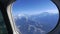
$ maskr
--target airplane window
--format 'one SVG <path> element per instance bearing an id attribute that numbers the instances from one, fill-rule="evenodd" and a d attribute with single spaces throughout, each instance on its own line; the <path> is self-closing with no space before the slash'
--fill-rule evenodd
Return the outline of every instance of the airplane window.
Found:
<path id="1" fill-rule="evenodd" d="M 50 0 L 17 0 L 14 4 L 13 2 L 12 11 L 13 17 L 15 21 L 16 25 L 19 30 L 20 33 L 21 31 L 21 34 L 45 34 L 51 31 L 55 28 L 58 23 L 59 15 L 58 9 L 54 3 Z"/>
<path id="2" fill-rule="evenodd" d="M 1 11 L 0 12 L 0 34 L 7 34 L 7 29 L 5 24 L 4 21 Z"/>

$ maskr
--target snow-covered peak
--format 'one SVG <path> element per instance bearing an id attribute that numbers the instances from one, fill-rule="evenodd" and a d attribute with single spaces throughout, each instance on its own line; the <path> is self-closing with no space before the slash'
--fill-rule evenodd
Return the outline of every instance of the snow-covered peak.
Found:
<path id="1" fill-rule="evenodd" d="M 19 19 L 23 18 L 27 19 L 31 17 L 34 17 L 32 18 L 37 17 L 43 17 L 51 15 L 55 15 L 54 14 L 46 12 L 45 12 L 38 14 L 34 15 L 30 15 L 24 14 L 18 14 L 14 16 L 14 19 Z"/>

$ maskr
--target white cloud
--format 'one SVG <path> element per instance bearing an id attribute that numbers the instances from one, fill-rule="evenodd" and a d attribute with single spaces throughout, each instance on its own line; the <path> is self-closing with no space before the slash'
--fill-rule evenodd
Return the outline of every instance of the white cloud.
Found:
<path id="1" fill-rule="evenodd" d="M 46 12 L 56 14 L 60 12 L 57 10 L 46 10 Z"/>

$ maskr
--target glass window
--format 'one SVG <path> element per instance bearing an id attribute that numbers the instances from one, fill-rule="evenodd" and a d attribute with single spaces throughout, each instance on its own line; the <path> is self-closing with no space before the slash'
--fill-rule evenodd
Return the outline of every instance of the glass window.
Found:
<path id="1" fill-rule="evenodd" d="M 59 14 L 58 9 L 54 3 L 50 0 L 17 0 L 14 4 L 13 2 L 12 11 L 13 17 L 15 21 L 17 27 L 21 33 L 22 34 L 45 34 L 53 30 L 56 26 L 59 18 Z"/>
<path id="2" fill-rule="evenodd" d="M 0 10 L 0 34 L 7 34 L 7 29 L 4 21 L 3 16 Z"/>

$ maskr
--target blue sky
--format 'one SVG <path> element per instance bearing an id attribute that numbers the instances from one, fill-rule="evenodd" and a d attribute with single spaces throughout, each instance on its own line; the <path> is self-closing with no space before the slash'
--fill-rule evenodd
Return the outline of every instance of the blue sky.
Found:
<path id="1" fill-rule="evenodd" d="M 58 13 L 58 10 L 54 3 L 49 0 L 16 0 L 18 1 L 14 2 L 12 7 L 14 7 L 12 9 L 13 13 L 12 11 L 13 15 L 20 14 L 26 14 L 30 15 L 37 14 L 45 12 L 52 13 Z"/>

